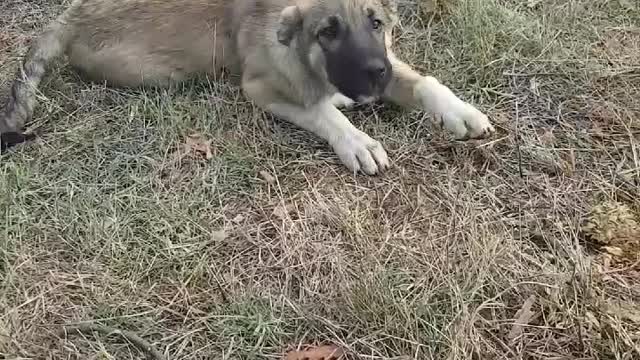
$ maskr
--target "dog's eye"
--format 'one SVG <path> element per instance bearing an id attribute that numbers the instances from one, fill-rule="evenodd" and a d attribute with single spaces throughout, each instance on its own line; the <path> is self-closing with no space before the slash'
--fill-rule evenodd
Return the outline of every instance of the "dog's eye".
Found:
<path id="1" fill-rule="evenodd" d="M 374 30 L 378 30 L 382 28 L 383 24 L 381 20 L 377 19 L 372 19 L 372 26 Z"/>

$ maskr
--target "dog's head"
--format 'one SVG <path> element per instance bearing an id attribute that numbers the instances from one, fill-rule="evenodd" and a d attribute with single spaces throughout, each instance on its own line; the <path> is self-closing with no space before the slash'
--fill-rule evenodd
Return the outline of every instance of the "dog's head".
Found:
<path id="1" fill-rule="evenodd" d="M 391 31 L 397 21 L 397 12 L 394 0 L 299 0 L 298 5 L 289 6 L 282 11 L 280 18 L 280 27 L 278 31 L 278 40 L 289 47 L 295 39 L 295 46 L 299 54 L 318 75 L 336 88 L 339 92 L 355 101 L 367 101 L 378 97 L 382 94 L 392 77 L 392 67 L 387 55 L 387 47 L 391 39 Z"/>

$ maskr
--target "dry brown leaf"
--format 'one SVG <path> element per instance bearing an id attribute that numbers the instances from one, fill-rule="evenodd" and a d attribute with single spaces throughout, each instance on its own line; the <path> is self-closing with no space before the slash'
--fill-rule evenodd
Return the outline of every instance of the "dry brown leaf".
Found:
<path id="1" fill-rule="evenodd" d="M 612 201 L 608 201 L 596 205 L 591 209 L 586 222 L 583 226 L 583 231 L 590 237 L 598 243 L 604 245 L 613 245 L 619 237 L 627 237 L 629 232 L 633 232 L 638 226 L 635 216 L 632 210 L 628 205 Z"/>
<path id="2" fill-rule="evenodd" d="M 547 146 L 552 145 L 556 142 L 556 138 L 552 130 L 548 129 L 543 132 L 544 133 L 540 136 L 540 140 L 543 145 Z"/>
<path id="3" fill-rule="evenodd" d="M 185 153 L 192 153 L 197 154 L 201 156 L 208 160 L 213 157 L 211 146 L 211 140 L 207 140 L 203 135 L 195 133 L 197 134 L 191 134 L 186 137 L 184 147 Z"/>
<path id="4" fill-rule="evenodd" d="M 619 202 L 609 201 L 595 205 L 591 210 L 582 228 L 583 233 L 585 234 L 587 239 L 591 240 L 606 254 L 610 255 L 610 265 L 616 264 L 625 266 L 629 264 L 637 261 L 640 253 L 640 218 L 630 206 Z"/>
<path id="5" fill-rule="evenodd" d="M 303 350 L 296 350 L 288 352 L 285 356 L 284 360 L 337 360 L 342 359 L 345 353 L 340 347 L 333 345 L 323 345 L 325 346 L 313 347 L 307 347 Z"/>
<path id="6" fill-rule="evenodd" d="M 533 318 L 535 314 L 531 309 L 536 299 L 536 295 L 531 295 L 524 303 L 521 308 L 516 314 L 516 319 L 510 331 L 507 336 L 509 340 L 513 341 L 522 334 L 524 326 L 528 325 Z"/>

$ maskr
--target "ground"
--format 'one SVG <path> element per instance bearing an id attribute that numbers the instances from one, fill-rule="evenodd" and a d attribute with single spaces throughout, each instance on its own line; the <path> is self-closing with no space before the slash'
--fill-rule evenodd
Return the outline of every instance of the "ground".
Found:
<path id="1" fill-rule="evenodd" d="M 640 5 L 634 0 L 453 0 L 432 2 L 401 1 L 402 30 L 396 34 L 399 54 L 423 73 L 432 74 L 489 115 L 497 127 L 496 137 L 487 141 L 456 142 L 432 125 L 426 113 L 377 104 L 347 111 L 355 124 L 385 145 L 395 166 L 387 173 L 377 177 L 351 176 L 324 142 L 258 110 L 230 83 L 198 81 L 167 91 L 123 91 L 83 83 L 63 64 L 55 66 L 42 86 L 38 111 L 29 127 L 41 137 L 0 157 L 0 359 L 143 359 L 143 353 L 119 337 L 94 334 L 59 336 L 60 324 L 93 322 L 137 333 L 170 359 L 281 359 L 283 351 L 301 344 L 338 344 L 354 359 L 640 359 L 640 272 L 637 247 L 640 174 Z M 69 2 L 64 0 L 3 0 L 0 6 L 0 99 L 5 99 L 17 65 L 34 35 Z"/>

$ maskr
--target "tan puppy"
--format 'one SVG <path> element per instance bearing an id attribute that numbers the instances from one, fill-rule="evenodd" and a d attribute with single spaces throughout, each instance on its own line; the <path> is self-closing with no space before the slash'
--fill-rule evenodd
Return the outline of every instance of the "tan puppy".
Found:
<path id="1" fill-rule="evenodd" d="M 23 124 L 31 119 L 36 101 L 35 92 L 49 64 L 58 56 L 67 55 L 71 65 L 93 81 L 104 81 L 113 86 L 163 86 L 196 75 L 215 74 L 225 67 L 241 76 L 241 86 L 248 98 L 262 108 L 311 132 L 327 141 L 349 170 L 375 174 L 389 167 L 388 156 L 381 144 L 353 126 L 337 107 L 382 98 L 410 108 L 422 109 L 432 113 L 459 139 L 487 138 L 495 131 L 484 114 L 460 99 L 434 78 L 422 76 L 397 58 L 392 51 L 392 30 L 397 23 L 397 11 L 394 0 L 77 0 L 35 41 L 27 55 L 0 120 L 2 148 L 27 140 L 28 136 L 22 133 Z"/>

